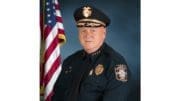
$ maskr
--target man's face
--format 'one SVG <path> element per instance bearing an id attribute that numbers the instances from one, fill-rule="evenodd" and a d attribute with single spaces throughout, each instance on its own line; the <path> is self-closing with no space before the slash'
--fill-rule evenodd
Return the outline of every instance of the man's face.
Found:
<path id="1" fill-rule="evenodd" d="M 96 52 L 94 51 L 98 50 L 103 43 L 105 39 L 106 35 L 106 28 L 104 27 L 80 27 L 78 28 L 79 34 L 79 39 L 81 44 L 86 52 L 89 53 Z"/>

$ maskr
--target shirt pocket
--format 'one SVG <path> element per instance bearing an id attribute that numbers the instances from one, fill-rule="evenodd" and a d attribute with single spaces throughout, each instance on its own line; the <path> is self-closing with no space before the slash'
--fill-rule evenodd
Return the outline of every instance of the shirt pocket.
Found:
<path id="1" fill-rule="evenodd" d="M 103 76 L 105 75 L 98 75 L 98 76 L 94 74 L 93 75 L 89 75 L 83 83 L 83 86 L 87 89 L 93 89 L 100 90 L 104 89 L 105 85 L 106 85 L 106 81 L 107 81 L 105 77 Z"/>

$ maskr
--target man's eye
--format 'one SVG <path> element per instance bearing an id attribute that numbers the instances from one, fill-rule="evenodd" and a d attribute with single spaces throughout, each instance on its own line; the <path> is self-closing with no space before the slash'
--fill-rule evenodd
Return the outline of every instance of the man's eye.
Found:
<path id="1" fill-rule="evenodd" d="M 86 31 L 85 30 L 81 30 L 81 33 L 85 33 Z"/>
<path id="2" fill-rule="evenodd" d="M 97 30 L 93 29 L 92 28 L 91 32 L 95 32 Z"/>

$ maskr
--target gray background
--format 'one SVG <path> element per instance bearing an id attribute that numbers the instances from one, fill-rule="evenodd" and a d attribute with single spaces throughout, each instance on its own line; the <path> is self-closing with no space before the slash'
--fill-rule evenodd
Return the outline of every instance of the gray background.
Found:
<path id="1" fill-rule="evenodd" d="M 111 20 L 111 24 L 107 28 L 107 32 L 106 43 L 109 43 L 108 44 L 122 55 L 123 55 L 127 62 L 129 67 L 130 68 L 132 72 L 132 76 L 134 81 L 132 85 L 132 89 L 131 96 L 129 100 L 130 101 L 139 101 L 140 99 L 140 1 L 138 0 L 60 0 L 61 10 L 67 41 L 66 43 L 61 49 L 62 56 L 63 60 L 76 51 L 82 48 L 79 43 L 77 30 L 73 16 L 73 13 L 75 9 L 85 4 L 91 4 L 105 12 L 109 17 Z"/>

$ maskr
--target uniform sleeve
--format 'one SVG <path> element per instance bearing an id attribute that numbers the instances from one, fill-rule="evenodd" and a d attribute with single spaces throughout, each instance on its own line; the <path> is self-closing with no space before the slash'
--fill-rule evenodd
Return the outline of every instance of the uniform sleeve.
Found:
<path id="1" fill-rule="evenodd" d="M 130 72 L 126 64 L 118 64 L 116 65 L 108 71 L 107 77 L 108 81 L 106 88 L 104 92 L 103 101 L 127 101 L 128 99 L 128 97 L 130 93 L 130 83 L 129 85 L 130 79 Z"/>
<path id="2" fill-rule="evenodd" d="M 66 91 L 68 87 L 68 84 L 70 84 L 69 81 L 70 83 L 70 79 L 69 79 L 71 75 L 70 74 L 71 69 L 69 69 L 66 63 L 66 60 L 63 64 L 61 73 L 60 74 L 55 84 L 53 91 L 52 101 L 64 101 L 66 93 L 68 93 Z"/>
<path id="3" fill-rule="evenodd" d="M 63 76 L 64 74 L 64 70 L 62 69 L 61 73 L 58 78 L 55 84 L 53 91 L 52 101 L 63 101 L 64 91 L 65 93 L 66 87 L 64 85 L 64 80 Z"/>

